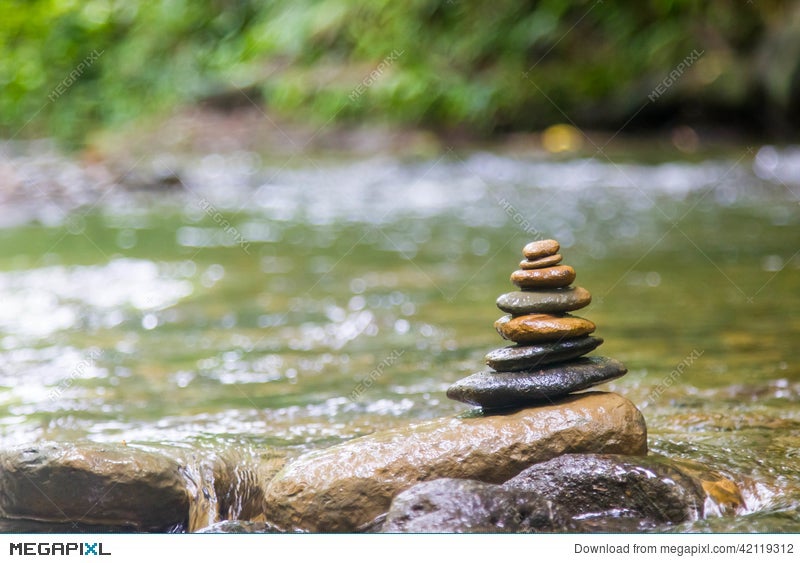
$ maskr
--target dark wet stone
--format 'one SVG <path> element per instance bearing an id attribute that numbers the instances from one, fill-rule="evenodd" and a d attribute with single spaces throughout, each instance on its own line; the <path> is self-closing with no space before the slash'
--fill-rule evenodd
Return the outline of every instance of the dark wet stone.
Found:
<path id="1" fill-rule="evenodd" d="M 707 468 L 700 472 L 695 466 L 692 474 L 671 460 L 658 456 L 628 456 L 604 454 L 567 454 L 543 463 L 531 466 L 504 484 L 512 490 L 525 489 L 551 501 L 572 518 L 579 518 L 591 529 L 597 531 L 632 531 L 645 529 L 664 524 L 672 524 L 704 518 L 707 495 L 704 489 L 705 483 L 718 483 L 721 478 L 717 473 Z"/>
<path id="2" fill-rule="evenodd" d="M 455 382 L 447 391 L 447 396 L 452 399 L 487 408 L 505 408 L 533 404 L 551 400 L 622 376 L 628 371 L 621 362 L 610 358 L 596 356 L 580 358 L 571 362 L 554 365 L 536 370 L 508 372 L 485 371 L 474 374 Z"/>
<path id="3" fill-rule="evenodd" d="M 190 495 L 179 463 L 164 456 L 130 447 L 114 446 L 42 443 L 13 448 L 0 452 L 0 516 L 22 522 L 32 520 L 53 525 L 74 524 L 80 529 L 91 526 L 138 531 L 172 531 L 186 528 L 190 507 Z"/>
<path id="4" fill-rule="evenodd" d="M 560 246 L 556 240 L 548 239 L 547 240 L 543 240 L 531 242 L 525 245 L 523 249 L 523 254 L 527 260 L 534 260 L 558 253 Z"/>
<path id="5" fill-rule="evenodd" d="M 280 531 L 268 523 L 264 522 L 258 522 L 239 520 L 225 520 L 198 530 L 194 533 L 218 533 L 222 534 L 239 533 L 276 533 Z"/>
<path id="6" fill-rule="evenodd" d="M 525 344 L 552 341 L 560 341 L 564 339 L 582 336 L 592 333 L 596 327 L 591 321 L 580 317 L 567 314 L 560 315 L 542 314 L 531 314 L 512 318 L 509 314 L 500 318 L 494 324 L 496 330 L 503 338 L 521 344 Z"/>
<path id="7" fill-rule="evenodd" d="M 591 293 L 582 287 L 567 287 L 547 290 L 527 291 L 516 291 L 504 294 L 497 298 L 497 307 L 505 312 L 516 316 L 537 313 L 560 313 L 579 309 L 588 305 L 591 301 Z"/>
<path id="8" fill-rule="evenodd" d="M 562 259 L 562 254 L 553 254 L 555 255 L 548 256 L 534 260 L 525 260 L 521 261 L 519 267 L 524 270 L 535 269 L 557 265 Z"/>
<path id="9" fill-rule="evenodd" d="M 603 343 L 603 339 L 598 337 L 587 336 L 577 338 L 531 345 L 505 347 L 491 351 L 486 356 L 486 363 L 492 368 L 499 372 L 508 371 L 517 371 L 534 368 L 579 357 L 593 350 Z"/>
<path id="10" fill-rule="evenodd" d="M 536 269 L 516 270 L 511 274 L 510 279 L 513 284 L 523 289 L 557 288 L 569 286 L 576 279 L 576 271 L 570 266 L 562 265 Z"/>
<path id="11" fill-rule="evenodd" d="M 399 494 L 393 499 L 382 532 L 448 533 L 459 532 L 511 532 L 570 531 L 574 530 L 569 518 L 565 517 L 539 494 L 474 480 L 444 478 L 421 483 Z"/>

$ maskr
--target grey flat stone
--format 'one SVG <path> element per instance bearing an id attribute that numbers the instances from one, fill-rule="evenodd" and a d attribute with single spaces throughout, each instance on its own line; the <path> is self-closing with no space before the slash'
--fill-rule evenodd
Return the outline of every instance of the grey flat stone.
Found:
<path id="1" fill-rule="evenodd" d="M 622 362 L 609 358 L 596 356 L 580 358 L 574 361 L 555 365 L 537 370 L 509 372 L 482 371 L 457 381 L 447 391 L 447 396 L 452 399 L 490 409 L 503 408 L 541 403 L 615 379 L 628 372 Z"/>
<path id="2" fill-rule="evenodd" d="M 581 287 L 568 287 L 556 289 L 545 289 L 533 291 L 515 291 L 501 295 L 496 302 L 499 309 L 516 316 L 535 313 L 558 313 L 576 310 L 587 306 L 591 301 L 591 295 L 588 290 Z"/>
<path id="3" fill-rule="evenodd" d="M 486 356 L 486 363 L 492 368 L 499 372 L 508 371 L 519 371 L 529 369 L 535 369 L 550 364 L 576 358 L 590 352 L 603 343 L 603 339 L 598 337 L 586 336 L 582 337 L 533 345 L 515 346 L 509 346 L 491 351 Z"/>

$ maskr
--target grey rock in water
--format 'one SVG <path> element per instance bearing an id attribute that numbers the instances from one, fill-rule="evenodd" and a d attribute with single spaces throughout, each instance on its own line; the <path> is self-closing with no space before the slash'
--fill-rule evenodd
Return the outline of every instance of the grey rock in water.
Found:
<path id="1" fill-rule="evenodd" d="M 486 356 L 486 363 L 492 368 L 499 372 L 508 371 L 517 371 L 535 368 L 579 357 L 590 352 L 604 342 L 602 338 L 590 336 L 576 338 L 530 345 L 509 346 L 491 351 Z"/>
<path id="2" fill-rule="evenodd" d="M 632 456 L 605 454 L 568 454 L 548 461 L 531 466 L 512 479 L 505 482 L 504 486 L 514 491 L 523 489 L 549 500 L 573 518 L 579 518 L 590 530 L 614 532 L 647 530 L 662 525 L 696 520 L 707 516 L 707 509 L 711 508 L 714 514 L 734 513 L 745 504 L 739 487 L 731 480 L 717 471 L 696 462 L 685 462 L 658 456 Z"/>
<path id="3" fill-rule="evenodd" d="M 575 527 L 569 517 L 563 515 L 547 500 L 539 494 L 474 480 L 444 478 L 418 484 L 394 497 L 381 532 L 445 533 L 574 531 Z"/>
<path id="4" fill-rule="evenodd" d="M 628 456 L 604 454 L 567 454 L 540 464 L 533 465 L 502 485 L 514 491 L 523 489 L 549 500 L 570 517 L 579 519 L 590 529 L 597 531 L 637 531 L 662 525 L 691 521 L 704 517 L 706 500 L 709 496 L 704 489 L 714 490 L 713 485 L 726 491 L 725 495 L 715 494 L 711 500 L 716 504 L 730 503 L 742 505 L 741 497 L 735 484 L 709 469 L 687 469 L 669 459 L 658 456 Z"/>
<path id="5" fill-rule="evenodd" d="M 551 401 L 556 398 L 623 376 L 628 371 L 621 362 L 610 358 L 595 356 L 580 358 L 574 361 L 553 365 L 536 370 L 507 372 L 482 371 L 457 381 L 448 388 L 447 395 L 451 399 L 486 408 L 493 409 L 507 408 Z"/>
<path id="6" fill-rule="evenodd" d="M 383 528 L 384 532 L 543 532 L 547 531 L 596 532 L 639 532 L 715 515 L 734 514 L 745 506 L 742 494 L 737 484 L 723 474 L 698 462 L 671 459 L 661 456 L 634 456 L 590 453 L 586 454 L 568 454 L 531 466 L 501 486 L 471 480 L 441 479 L 419 484 L 399 494 L 393 501 Z"/>

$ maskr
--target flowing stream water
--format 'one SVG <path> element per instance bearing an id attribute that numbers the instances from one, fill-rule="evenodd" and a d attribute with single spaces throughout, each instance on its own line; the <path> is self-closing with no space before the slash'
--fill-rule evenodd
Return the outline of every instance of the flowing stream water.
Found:
<path id="1" fill-rule="evenodd" d="M 0 448 L 43 440 L 113 443 L 201 452 L 265 452 L 293 456 L 381 429 L 469 410 L 444 396 L 448 384 L 483 367 L 484 353 L 505 344 L 493 330 L 496 296 L 513 289 L 508 279 L 526 241 L 554 237 L 594 302 L 579 314 L 594 321 L 605 343 L 597 352 L 624 361 L 630 374 L 602 387 L 623 394 L 637 404 L 647 419 L 651 452 L 710 464 L 747 480 L 747 510 L 735 517 L 712 518 L 672 528 L 693 530 L 800 532 L 800 151 L 764 147 L 707 160 L 668 162 L 524 159 L 482 152 L 430 160 L 373 159 L 282 168 L 245 153 L 154 163 L 178 173 L 183 183 L 168 189 L 131 191 L 118 186 L 80 196 L 74 209 L 42 179 L 68 186 L 82 181 L 80 168 L 35 156 L 6 153 L 6 165 L 37 180 L 25 200 L 3 202 L 0 235 Z"/>

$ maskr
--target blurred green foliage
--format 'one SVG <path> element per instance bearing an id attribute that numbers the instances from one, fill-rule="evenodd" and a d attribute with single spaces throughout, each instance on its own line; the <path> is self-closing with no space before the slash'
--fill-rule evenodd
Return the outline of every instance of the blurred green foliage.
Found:
<path id="1" fill-rule="evenodd" d="M 438 127 L 453 127 L 481 133 L 536 127 L 573 120 L 581 125 L 617 126 L 640 110 L 696 98 L 735 107 L 758 95 L 762 81 L 753 61 L 772 35 L 779 34 L 798 11 L 786 2 L 655 0 L 644 2 L 580 0 L 574 2 L 501 0 L 299 0 L 264 2 L 253 0 L 0 0 L 0 132 L 5 138 L 49 135 L 78 144 L 92 128 L 113 126 L 145 114 L 155 114 L 185 103 L 243 90 L 274 111 L 312 121 L 376 119 Z M 693 51 L 704 53 L 659 100 L 651 102 L 647 95 Z M 785 102 L 785 90 L 772 97 Z M 776 88 L 791 88 L 785 79 Z"/>

